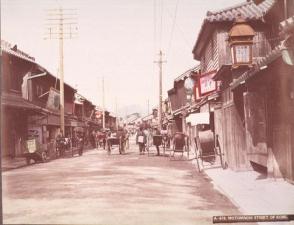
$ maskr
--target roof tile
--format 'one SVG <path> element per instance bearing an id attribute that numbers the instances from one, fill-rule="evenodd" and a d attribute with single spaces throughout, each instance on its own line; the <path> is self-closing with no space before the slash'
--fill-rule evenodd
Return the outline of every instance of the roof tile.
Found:
<path id="1" fill-rule="evenodd" d="M 200 59 L 200 55 L 201 49 L 203 46 L 199 48 L 199 45 L 203 37 L 204 39 L 205 35 L 206 32 L 207 35 L 207 30 L 209 26 L 209 24 L 213 23 L 222 22 L 234 22 L 236 17 L 240 14 L 245 20 L 259 20 L 274 6 L 277 1 L 278 0 L 264 0 L 263 2 L 258 5 L 257 5 L 252 1 L 247 2 L 240 4 L 214 12 L 208 12 L 206 17 L 203 22 L 198 35 L 195 45 L 193 49 L 194 58 L 198 60 Z"/>
<path id="2" fill-rule="evenodd" d="M 207 21 L 212 22 L 233 21 L 234 21 L 235 18 L 237 14 L 241 14 L 245 19 L 259 19 L 272 7 L 276 0 L 266 0 L 259 5 L 255 5 L 254 2 L 247 2 L 231 7 L 223 9 L 219 11 L 211 12 L 207 15 Z"/>

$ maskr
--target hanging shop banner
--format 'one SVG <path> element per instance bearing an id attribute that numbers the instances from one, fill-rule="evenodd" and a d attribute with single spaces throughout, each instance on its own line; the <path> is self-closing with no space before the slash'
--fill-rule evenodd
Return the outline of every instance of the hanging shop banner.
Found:
<path id="1" fill-rule="evenodd" d="M 59 110 L 60 102 L 60 96 L 59 91 L 51 87 L 49 93 L 47 104 L 47 108 L 54 110 Z"/>
<path id="2" fill-rule="evenodd" d="M 82 96 L 77 93 L 75 93 L 74 96 L 74 103 L 76 104 L 83 105 L 84 100 Z"/>
<path id="3" fill-rule="evenodd" d="M 211 92 L 215 91 L 217 86 L 216 85 L 216 81 L 215 81 L 212 79 L 215 75 L 217 71 L 212 71 L 207 73 L 201 74 L 201 76 L 199 80 L 199 89 L 200 95 L 204 95 Z"/>

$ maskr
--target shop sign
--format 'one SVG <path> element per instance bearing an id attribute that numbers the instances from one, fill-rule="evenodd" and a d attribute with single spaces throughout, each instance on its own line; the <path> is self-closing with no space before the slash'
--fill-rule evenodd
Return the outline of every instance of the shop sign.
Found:
<path id="1" fill-rule="evenodd" d="M 28 140 L 26 141 L 27 147 L 27 149 L 29 153 L 33 153 L 36 152 L 37 148 L 36 144 L 36 140 L 34 139 L 30 139 L 32 140 Z"/>
<path id="2" fill-rule="evenodd" d="M 217 71 L 213 71 L 206 73 L 201 75 L 201 76 L 199 80 L 199 89 L 200 95 L 204 95 L 209 93 L 215 91 L 217 86 L 216 83 L 217 82 L 212 79 L 215 76 L 216 72 Z"/>
<path id="3" fill-rule="evenodd" d="M 59 110 L 60 102 L 60 96 L 59 91 L 53 88 L 50 88 L 47 104 L 47 108 L 49 108 L 53 110 Z"/>
<path id="4" fill-rule="evenodd" d="M 40 126 L 30 126 L 30 124 L 27 131 L 28 139 L 32 139 L 37 140 L 40 144 L 42 141 L 42 127 Z"/>

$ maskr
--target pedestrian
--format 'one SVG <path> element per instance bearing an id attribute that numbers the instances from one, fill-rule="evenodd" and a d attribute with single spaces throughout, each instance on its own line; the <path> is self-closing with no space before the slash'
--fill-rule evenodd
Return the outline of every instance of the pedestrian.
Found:
<path id="1" fill-rule="evenodd" d="M 142 154 L 143 154 L 146 142 L 146 136 L 143 130 L 143 126 L 142 128 L 141 126 L 137 132 L 136 140 L 136 144 L 140 145 L 139 146 L 139 153 Z"/>
<path id="2" fill-rule="evenodd" d="M 143 131 L 146 137 L 146 141 L 144 150 L 142 151 L 145 152 L 145 150 L 149 151 L 148 147 L 149 149 L 149 132 L 146 126 Z"/>
<path id="3" fill-rule="evenodd" d="M 161 145 L 162 139 L 161 139 L 162 137 L 158 128 L 155 128 L 154 133 L 155 136 L 157 136 L 156 139 L 156 141 L 154 141 L 154 145 L 156 146 L 157 154 L 157 156 L 160 156 L 160 151 L 159 146 Z"/>
<path id="4" fill-rule="evenodd" d="M 96 148 L 96 139 L 95 141 L 96 137 L 96 133 L 94 129 L 91 133 L 90 137 L 90 141 L 93 148 Z"/>

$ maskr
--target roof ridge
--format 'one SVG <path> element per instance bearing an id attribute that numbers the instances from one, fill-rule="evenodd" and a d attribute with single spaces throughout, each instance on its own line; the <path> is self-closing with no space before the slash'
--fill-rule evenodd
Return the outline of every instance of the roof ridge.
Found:
<path id="1" fill-rule="evenodd" d="M 183 76 L 184 77 L 191 72 L 195 71 L 200 69 L 200 64 L 197 65 L 187 70 L 177 77 L 176 76 L 175 81 L 176 81 L 180 80 Z"/>
<path id="2" fill-rule="evenodd" d="M 207 16 L 211 16 L 212 15 L 221 13 L 227 11 L 238 8 L 240 8 L 247 5 L 251 4 L 255 4 L 251 1 L 247 2 L 249 1 L 241 3 L 240 3 L 233 6 L 227 7 L 220 10 L 214 11 L 209 11 L 207 12 Z"/>

